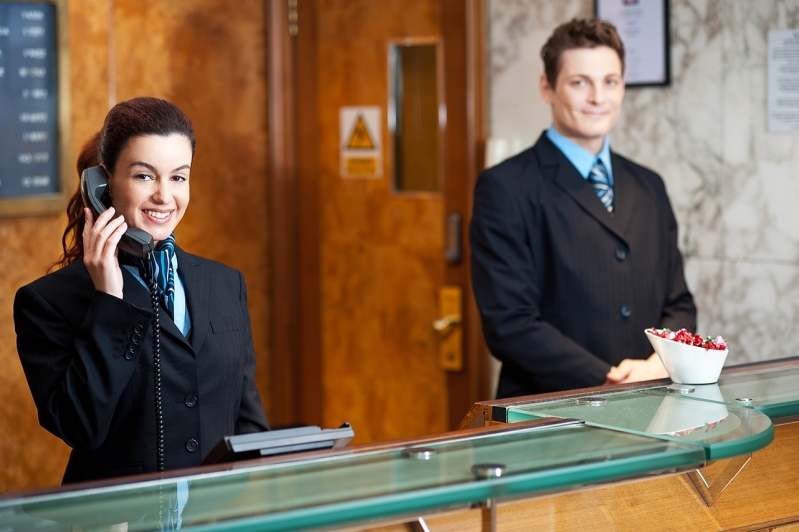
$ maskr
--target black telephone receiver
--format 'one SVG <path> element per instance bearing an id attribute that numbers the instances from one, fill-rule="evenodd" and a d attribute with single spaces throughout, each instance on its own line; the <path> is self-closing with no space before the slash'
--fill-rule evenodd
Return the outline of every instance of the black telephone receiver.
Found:
<path id="1" fill-rule="evenodd" d="M 91 209 L 96 218 L 111 205 L 111 199 L 108 190 L 108 177 L 103 167 L 97 166 L 85 169 L 82 173 L 80 183 L 81 194 L 85 205 Z M 130 226 L 119 242 L 119 248 L 136 257 L 146 259 L 155 246 L 152 236 L 144 230 Z"/>

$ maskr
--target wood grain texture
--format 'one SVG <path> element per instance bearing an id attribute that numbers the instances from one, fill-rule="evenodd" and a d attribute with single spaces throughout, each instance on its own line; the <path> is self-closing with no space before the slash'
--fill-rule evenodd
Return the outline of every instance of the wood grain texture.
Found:
<path id="1" fill-rule="evenodd" d="M 114 0 L 117 100 L 146 95 L 168 99 L 182 108 L 193 119 L 198 143 L 192 176 L 192 201 L 176 235 L 179 245 L 191 252 L 215 259 L 242 270 L 247 281 L 258 369 L 256 377 L 263 402 L 269 416 L 268 392 L 269 350 L 269 251 L 266 197 L 267 192 L 265 46 L 264 3 L 260 0 L 207 0 L 147 1 Z M 39 427 L 35 408 L 16 353 L 12 314 L 13 297 L 19 287 L 43 275 L 60 253 L 60 240 L 65 224 L 65 215 L 0 219 L 0 365 L 0 422 L 4 428 L 0 433 L 0 493 L 60 484 L 69 449 L 62 442 Z M 73 164 L 83 143 L 99 129 L 108 110 L 108 0 L 72 0 L 68 2 L 71 71 Z"/>
<path id="2" fill-rule="evenodd" d="M 680 531 L 684 530 L 731 531 L 773 530 L 781 532 L 799 530 L 799 471 L 796 466 L 799 461 L 799 423 L 775 426 L 775 440 L 766 448 L 753 454 L 752 459 L 711 507 L 707 506 L 685 474 L 653 478 L 518 502 L 502 503 L 498 506 L 497 527 L 503 532 L 535 530 L 558 531 Z M 462 512 L 425 517 L 430 530 L 436 532 L 481 532 L 481 515 L 479 509 Z M 409 529 L 404 523 L 373 529 L 383 532 L 398 532 Z M 724 460 L 711 465 L 710 469 L 723 467 Z"/>
<path id="3" fill-rule="evenodd" d="M 353 425 L 358 443 L 445 431 L 447 427 L 447 394 L 445 374 L 438 367 L 435 333 L 430 324 L 437 318 L 437 290 L 443 280 L 443 202 L 440 194 L 406 195 L 392 192 L 389 141 L 386 119 L 388 92 L 388 47 L 391 39 L 441 36 L 439 1 L 417 1 L 319 0 L 316 4 L 318 75 L 320 255 L 324 425 L 335 426 L 348 419 Z M 354 105 L 377 105 L 382 109 L 384 156 L 383 178 L 377 179 L 342 179 L 339 175 L 339 108 Z"/>
<path id="4" fill-rule="evenodd" d="M 0 329 L 0 407 L 0 454 L 3 458 L 0 468 L 0 493 L 59 484 L 68 458 L 69 447 L 39 426 L 35 407 L 17 355 L 12 311 L 14 296 L 18 288 L 45 274 L 49 265 L 58 258 L 61 250 L 60 241 L 66 218 L 63 214 L 0 219 Z M 71 42 L 69 52 L 72 105 L 71 135 L 73 140 L 71 159 L 75 159 L 82 143 L 94 133 L 107 112 L 107 78 L 108 0 L 71 0 L 68 4 L 68 23 Z"/>

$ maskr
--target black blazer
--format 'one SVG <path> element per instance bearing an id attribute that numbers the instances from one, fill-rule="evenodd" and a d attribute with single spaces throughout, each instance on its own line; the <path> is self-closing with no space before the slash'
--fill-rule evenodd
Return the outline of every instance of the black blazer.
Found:
<path id="1" fill-rule="evenodd" d="M 611 366 L 626 358 L 644 359 L 654 352 L 643 331 L 650 326 L 695 329 L 696 309 L 684 279 L 682 259 L 677 246 L 677 225 L 662 181 L 657 174 L 612 152 L 615 197 L 613 214 L 606 212 L 594 190 L 546 135 L 542 135 L 534 147 L 480 174 L 476 185 L 470 239 L 472 250 L 472 282 L 489 350 L 504 363 L 497 392 L 499 398 L 601 385 Z"/>
<path id="2" fill-rule="evenodd" d="M 43 427 L 66 442 L 73 449 L 64 477 L 64 483 L 156 471 L 156 441 L 152 352 L 152 310 L 149 291 L 123 267 L 124 300 L 95 290 L 83 262 L 79 260 L 18 290 L 13 307 L 18 351 Z M 165 469 L 196 466 L 224 435 L 269 430 L 254 381 L 255 363 L 245 283 L 240 272 L 213 261 L 194 256 L 177 249 L 178 272 L 184 285 L 191 324 L 189 339 L 184 337 L 165 311 L 160 311 L 163 409 L 165 438 Z"/>

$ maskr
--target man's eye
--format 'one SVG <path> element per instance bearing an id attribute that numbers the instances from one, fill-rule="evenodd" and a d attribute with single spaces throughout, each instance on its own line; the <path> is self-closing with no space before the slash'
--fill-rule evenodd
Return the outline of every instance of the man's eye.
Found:
<path id="1" fill-rule="evenodd" d="M 580 87 L 585 85 L 585 81 L 583 80 L 576 80 L 572 82 L 572 85 L 575 86 Z"/>
<path id="2" fill-rule="evenodd" d="M 612 87 L 618 85 L 618 80 L 612 79 L 611 80 L 607 80 L 607 85 Z"/>

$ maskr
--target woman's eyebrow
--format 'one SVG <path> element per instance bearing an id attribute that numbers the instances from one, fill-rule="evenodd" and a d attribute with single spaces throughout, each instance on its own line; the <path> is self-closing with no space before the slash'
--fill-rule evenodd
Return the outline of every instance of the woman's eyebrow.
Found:
<path id="1" fill-rule="evenodd" d="M 129 169 L 135 166 L 143 166 L 147 168 L 153 172 L 156 172 L 156 168 L 153 166 L 145 162 L 139 161 L 134 161 L 129 165 Z"/>
<path id="2" fill-rule="evenodd" d="M 133 161 L 129 166 L 129 168 L 136 166 L 143 166 L 155 173 L 157 173 L 157 169 L 153 166 L 148 163 L 141 161 Z M 172 173 L 176 172 L 183 169 L 191 169 L 190 165 L 184 164 L 172 170 Z"/>

